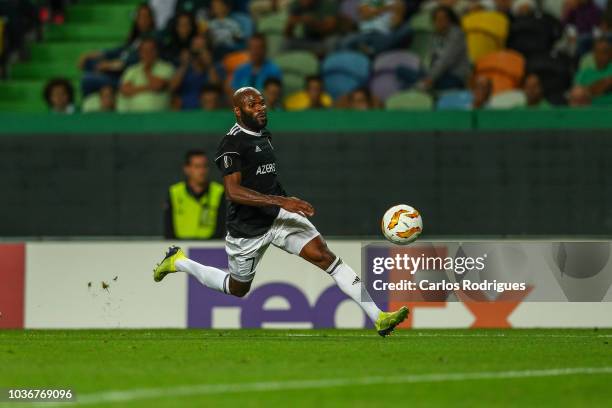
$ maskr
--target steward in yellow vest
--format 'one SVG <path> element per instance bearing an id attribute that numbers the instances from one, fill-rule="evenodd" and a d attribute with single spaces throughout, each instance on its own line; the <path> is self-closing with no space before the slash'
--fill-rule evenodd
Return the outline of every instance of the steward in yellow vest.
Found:
<path id="1" fill-rule="evenodd" d="M 208 181 L 208 160 L 202 151 L 189 151 L 186 157 L 184 168 L 186 180 L 172 185 L 169 189 L 168 199 L 166 207 L 165 235 L 166 239 L 206 239 L 223 238 L 225 234 L 225 216 L 226 206 L 224 196 L 224 186 L 214 181 Z"/>

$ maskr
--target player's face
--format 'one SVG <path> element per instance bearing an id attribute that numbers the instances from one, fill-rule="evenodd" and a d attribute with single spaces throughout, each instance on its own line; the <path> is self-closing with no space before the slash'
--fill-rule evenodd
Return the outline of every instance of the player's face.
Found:
<path id="1" fill-rule="evenodd" d="M 267 124 L 267 108 L 264 99 L 260 93 L 253 93 L 248 95 L 243 99 L 243 103 L 240 109 L 240 118 L 246 127 L 253 130 L 258 131 L 264 128 Z"/>

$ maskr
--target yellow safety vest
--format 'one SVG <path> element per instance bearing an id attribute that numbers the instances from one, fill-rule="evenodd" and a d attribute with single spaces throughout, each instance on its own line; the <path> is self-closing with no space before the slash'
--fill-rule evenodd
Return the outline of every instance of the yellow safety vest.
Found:
<path id="1" fill-rule="evenodd" d="M 206 239 L 210 238 L 214 235 L 217 225 L 217 216 L 224 191 L 224 187 L 219 183 L 211 181 L 209 185 L 208 192 L 198 200 L 189 193 L 185 182 L 180 182 L 175 184 L 170 187 L 169 192 L 172 208 L 172 216 L 175 236 L 180 239 Z"/>

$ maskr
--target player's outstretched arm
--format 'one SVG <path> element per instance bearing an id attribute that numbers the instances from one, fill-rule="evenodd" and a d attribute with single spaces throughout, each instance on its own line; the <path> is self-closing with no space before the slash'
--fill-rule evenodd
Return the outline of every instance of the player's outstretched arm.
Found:
<path id="1" fill-rule="evenodd" d="M 293 197 L 286 197 L 271 195 L 266 195 L 245 187 L 241 185 L 241 172 L 235 172 L 224 177 L 224 182 L 226 197 L 231 201 L 240 204 L 259 207 L 266 206 L 277 206 L 282 208 L 289 212 L 300 213 L 306 216 L 314 216 L 314 209 L 311 204 L 303 200 Z"/>

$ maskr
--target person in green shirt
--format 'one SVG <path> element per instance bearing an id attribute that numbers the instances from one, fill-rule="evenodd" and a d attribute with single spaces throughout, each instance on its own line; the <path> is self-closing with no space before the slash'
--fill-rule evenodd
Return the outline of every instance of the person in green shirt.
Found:
<path id="1" fill-rule="evenodd" d="M 183 168 L 185 179 L 170 186 L 164 212 L 164 235 L 166 239 L 219 239 L 224 237 L 226 232 L 226 204 L 223 185 L 209 179 L 209 163 L 205 152 L 200 150 L 191 150 L 186 153 Z"/>
<path id="2" fill-rule="evenodd" d="M 595 67 L 591 67 L 580 70 L 575 77 L 575 84 L 581 86 L 585 87 L 589 90 L 592 100 L 592 105 L 612 105 L 612 67 L 610 46 L 606 39 L 598 39 L 595 43 L 593 49 L 595 63 Z"/>
<path id="3" fill-rule="evenodd" d="M 172 65 L 158 58 L 158 51 L 156 41 L 152 38 L 144 38 L 139 47 L 139 52 L 140 62 L 127 69 L 122 76 L 120 88 L 121 98 L 118 105 L 119 112 L 151 112 L 167 110 L 170 105 L 170 99 L 169 82 L 174 72 Z"/>

